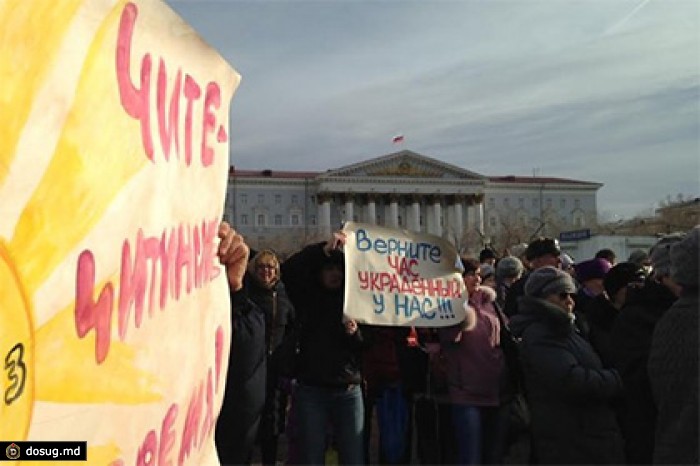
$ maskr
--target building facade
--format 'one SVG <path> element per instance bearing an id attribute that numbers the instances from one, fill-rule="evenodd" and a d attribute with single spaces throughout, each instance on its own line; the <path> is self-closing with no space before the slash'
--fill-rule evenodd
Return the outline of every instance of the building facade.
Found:
<path id="1" fill-rule="evenodd" d="M 325 172 L 256 171 L 231 169 L 224 217 L 235 226 L 253 248 L 271 247 L 281 252 L 291 252 L 308 243 L 325 239 L 345 221 L 349 220 L 431 233 L 449 239 L 463 252 L 474 251 L 487 242 L 499 247 L 526 241 L 533 235 L 556 235 L 559 231 L 590 226 L 596 220 L 596 194 L 601 184 L 567 179 L 511 176 L 488 177 L 408 150 L 404 150 Z"/>

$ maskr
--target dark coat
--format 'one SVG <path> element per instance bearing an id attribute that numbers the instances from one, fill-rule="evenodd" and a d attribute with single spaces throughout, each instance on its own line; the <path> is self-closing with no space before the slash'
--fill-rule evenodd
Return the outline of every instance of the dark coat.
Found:
<path id="1" fill-rule="evenodd" d="M 256 439 L 265 401 L 266 375 L 265 324 L 263 311 L 248 298 L 242 290 L 232 294 L 232 331 L 229 362 L 223 404 L 217 423 L 215 438 L 220 460 L 224 464 L 247 464 L 251 461 L 252 450 Z"/>
<path id="2" fill-rule="evenodd" d="M 343 309 L 344 289 L 330 290 L 323 287 L 319 279 L 322 266 L 330 260 L 323 251 L 323 242 L 306 247 L 286 260 L 282 265 L 282 275 L 287 291 L 300 319 L 300 347 L 298 380 L 307 385 L 334 387 L 339 387 L 350 384 L 360 384 L 362 380 L 360 371 L 362 344 L 361 329 L 351 336 L 346 333 L 343 318 Z"/>
<path id="3" fill-rule="evenodd" d="M 652 391 L 658 408 L 655 448 L 653 458 L 655 464 L 700 464 L 698 445 L 699 433 L 699 401 L 699 329 L 700 304 L 697 288 L 691 292 L 684 292 L 658 322 L 654 331 L 649 359 L 649 373 Z"/>
<path id="4" fill-rule="evenodd" d="M 604 367 L 613 367 L 613 353 L 614 341 L 612 338 L 612 328 L 619 314 L 619 310 L 615 307 L 605 294 L 601 294 L 590 300 L 583 312 L 588 322 L 589 330 L 589 335 L 588 339 L 594 349 L 602 360 Z"/>
<path id="5" fill-rule="evenodd" d="M 270 288 L 263 287 L 250 273 L 246 273 L 244 287 L 248 296 L 263 312 L 265 320 L 265 346 L 267 357 L 266 399 L 260 428 L 261 438 L 272 438 L 284 432 L 285 427 L 288 398 L 287 387 L 281 378 L 293 376 L 294 369 L 293 364 L 294 354 L 283 354 L 295 351 L 296 341 L 290 341 L 296 339 L 295 322 L 295 311 L 286 293 L 283 282 L 279 281 Z"/>
<path id="6" fill-rule="evenodd" d="M 629 288 L 625 304 L 613 326 L 611 338 L 615 343 L 612 349 L 613 366 L 618 370 L 623 380 L 624 390 L 622 400 L 623 406 L 620 423 L 625 441 L 625 450 L 628 464 L 651 464 L 652 460 L 657 413 L 651 390 L 647 368 L 652 335 L 657 322 L 677 298 L 665 286 L 649 279 L 642 288 Z"/>
<path id="7" fill-rule="evenodd" d="M 294 307 L 286 292 L 284 284 L 279 280 L 272 288 L 266 288 L 261 285 L 246 272 L 244 286 L 248 297 L 264 312 L 266 329 L 265 334 L 265 344 L 268 357 L 268 373 L 277 376 L 281 374 L 289 374 L 292 368 L 278 367 L 284 358 L 278 352 L 287 348 L 282 344 L 295 336 L 296 315 Z"/>
<path id="8" fill-rule="evenodd" d="M 505 297 L 505 304 L 503 310 L 504 314 L 510 318 L 519 313 L 519 299 L 525 295 L 524 291 L 524 287 L 531 272 L 528 272 L 524 274 L 516 281 L 512 284 Z"/>
<path id="9" fill-rule="evenodd" d="M 519 313 L 510 320 L 511 331 L 522 339 L 520 347 L 528 401 L 530 405 L 533 447 L 538 463 L 571 464 L 579 463 L 598 464 L 623 463 L 622 442 L 614 412 L 608 403 L 622 390 L 622 382 L 616 371 L 603 368 L 600 360 L 588 342 L 578 334 L 569 315 L 549 302 L 531 297 L 523 297 L 519 302 Z"/>

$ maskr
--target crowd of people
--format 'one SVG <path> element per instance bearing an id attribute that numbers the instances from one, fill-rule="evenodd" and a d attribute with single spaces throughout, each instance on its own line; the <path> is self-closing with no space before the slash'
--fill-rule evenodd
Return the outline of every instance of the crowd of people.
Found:
<path id="1" fill-rule="evenodd" d="M 595 256 L 578 261 L 563 252 L 555 238 L 535 238 L 520 255 L 499 253 L 487 247 L 475 258 L 462 258 L 462 275 L 468 296 L 467 317 L 458 325 L 441 328 L 388 327 L 360 324 L 344 316 L 344 234 L 338 231 L 327 241 L 307 246 L 283 261 L 270 249 L 248 253 L 241 237 L 224 223 L 222 236 L 222 263 L 230 259 L 231 242 L 245 252 L 245 266 L 227 267 L 231 286 L 232 320 L 231 356 L 224 401 L 215 434 L 221 464 L 251 464 L 258 456 L 263 464 L 635 464 L 699 464 L 698 449 L 698 340 L 700 225 L 686 233 L 663 237 L 650 251 L 636 251 L 620 263 L 611 250 L 600 250 Z M 280 435 L 285 437 L 284 451 L 278 448 Z"/>

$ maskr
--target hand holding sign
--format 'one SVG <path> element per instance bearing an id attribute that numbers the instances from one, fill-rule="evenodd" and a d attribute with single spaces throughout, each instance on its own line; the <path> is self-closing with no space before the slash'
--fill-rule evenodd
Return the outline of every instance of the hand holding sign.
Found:
<path id="1" fill-rule="evenodd" d="M 221 264 L 225 266 L 230 289 L 235 292 L 242 288 L 243 277 L 247 266 L 249 254 L 249 248 L 244 242 L 243 237 L 239 234 L 226 222 L 222 222 L 219 228 L 218 235 L 221 240 L 217 253 Z"/>

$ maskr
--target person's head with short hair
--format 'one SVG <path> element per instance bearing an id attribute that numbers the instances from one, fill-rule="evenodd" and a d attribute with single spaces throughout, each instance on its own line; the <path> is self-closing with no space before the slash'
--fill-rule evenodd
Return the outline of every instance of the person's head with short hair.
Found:
<path id="1" fill-rule="evenodd" d="M 595 254 L 594 258 L 599 259 L 603 259 L 607 260 L 610 264 L 612 266 L 616 264 L 616 255 L 614 251 L 608 248 L 605 248 L 600 250 Z"/>
<path id="2" fill-rule="evenodd" d="M 269 249 L 264 249 L 257 253 L 248 264 L 248 270 L 257 283 L 264 288 L 272 288 L 276 285 L 280 278 L 280 262 L 275 252 Z"/>
<path id="3" fill-rule="evenodd" d="M 497 256 L 494 250 L 488 247 L 486 247 L 480 252 L 479 257 L 479 263 L 484 264 L 495 265 L 497 258 Z"/>
<path id="4" fill-rule="evenodd" d="M 556 267 L 559 266 L 561 251 L 558 241 L 556 239 L 547 237 L 541 237 L 530 242 L 525 252 L 525 257 L 529 262 L 532 269 L 537 269 L 541 267 L 548 266 Z"/>
<path id="5" fill-rule="evenodd" d="M 577 290 L 574 282 L 571 276 L 567 273 L 559 269 L 552 266 L 544 266 L 535 270 L 529 275 L 524 287 L 525 295 L 545 300 L 568 313 L 572 313 L 575 304 L 574 297 Z"/>

